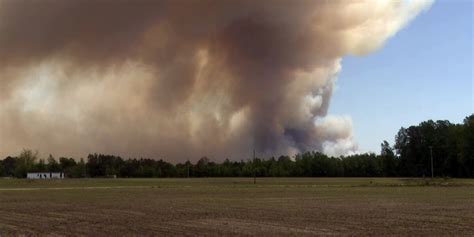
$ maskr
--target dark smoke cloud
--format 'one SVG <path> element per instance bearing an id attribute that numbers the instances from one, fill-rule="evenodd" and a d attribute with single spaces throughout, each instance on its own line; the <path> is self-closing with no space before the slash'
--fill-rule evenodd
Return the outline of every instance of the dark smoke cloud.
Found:
<path id="1" fill-rule="evenodd" d="M 0 155 L 13 154 L 26 147 L 53 154 L 83 156 L 90 152 L 112 153 L 127 156 L 146 156 L 179 160 L 207 155 L 216 159 L 231 158 L 247 158 L 254 146 L 261 155 L 288 154 L 309 150 L 317 150 L 336 155 L 357 150 L 352 137 L 351 119 L 347 117 L 326 116 L 341 58 L 346 54 L 363 55 L 380 47 L 386 39 L 394 34 L 423 9 L 429 7 L 430 1 L 300 1 L 278 0 L 259 1 L 215 0 L 190 1 L 178 0 L 44 0 L 40 1 L 20 0 L 0 0 Z"/>

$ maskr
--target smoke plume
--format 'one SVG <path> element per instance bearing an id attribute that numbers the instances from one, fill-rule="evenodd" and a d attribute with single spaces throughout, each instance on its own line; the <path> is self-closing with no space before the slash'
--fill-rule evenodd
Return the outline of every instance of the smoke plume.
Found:
<path id="1" fill-rule="evenodd" d="M 15 154 L 23 148 L 37 149 L 42 152 L 80 157 L 92 152 L 97 152 L 137 157 L 144 156 L 180 161 L 206 155 L 216 159 L 244 159 L 249 157 L 254 147 L 261 155 L 290 154 L 317 149 L 335 156 L 357 150 L 353 140 L 351 119 L 347 117 L 327 116 L 328 108 L 342 57 L 346 55 L 364 55 L 381 47 L 385 41 L 431 4 L 428 0 L 403 1 L 387 0 L 362 1 L 284 0 L 72 0 L 65 1 L 53 0 L 30 1 L 24 0 L 0 0 L 0 155 Z"/>

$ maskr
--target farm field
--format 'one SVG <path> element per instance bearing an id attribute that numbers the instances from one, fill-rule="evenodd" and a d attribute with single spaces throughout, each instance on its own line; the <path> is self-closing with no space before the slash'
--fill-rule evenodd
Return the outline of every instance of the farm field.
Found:
<path id="1" fill-rule="evenodd" d="M 474 235 L 474 180 L 464 179 L 437 180 L 384 178 L 258 178 L 256 186 L 250 178 L 195 178 L 189 179 L 90 179 L 34 180 L 0 179 L 0 236 L 21 235 L 113 235 L 170 235 L 174 236 L 193 235 L 250 235 L 267 236 L 354 235 Z"/>

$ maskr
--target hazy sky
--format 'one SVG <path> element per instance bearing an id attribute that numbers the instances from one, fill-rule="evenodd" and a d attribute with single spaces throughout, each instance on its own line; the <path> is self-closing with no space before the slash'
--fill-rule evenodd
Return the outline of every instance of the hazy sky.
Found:
<path id="1" fill-rule="evenodd" d="M 473 0 L 457 0 L 451 1 L 445 0 L 435 2 L 429 11 L 422 13 L 405 28 L 400 31 L 392 38 L 388 40 L 383 48 L 372 54 L 361 57 L 345 57 L 342 61 L 342 68 L 332 100 L 329 113 L 345 115 L 352 117 L 354 136 L 359 145 L 359 150 L 379 152 L 381 140 L 386 140 L 393 144 L 394 137 L 400 127 L 414 125 L 428 119 L 445 119 L 459 123 L 468 115 L 474 112 L 473 81 L 472 69 L 473 65 Z"/>
<path id="2" fill-rule="evenodd" d="M 428 119 L 448 119 L 457 123 L 472 111 L 472 1 L 440 1 L 431 6 L 432 0 L 298 1 L 279 0 L 199 1 L 177 1 L 171 0 L 131 2 L 127 0 L 108 1 L 54 0 L 32 1 L 0 0 L 0 131 L 0 156 L 17 153 L 23 148 L 30 148 L 48 154 L 80 157 L 94 152 L 136 157 L 143 156 L 180 161 L 205 155 L 217 160 L 226 158 L 237 159 L 247 158 L 255 148 L 260 156 L 290 154 L 315 150 L 336 156 L 357 152 L 378 151 L 382 139 L 392 140 L 398 129 Z"/>

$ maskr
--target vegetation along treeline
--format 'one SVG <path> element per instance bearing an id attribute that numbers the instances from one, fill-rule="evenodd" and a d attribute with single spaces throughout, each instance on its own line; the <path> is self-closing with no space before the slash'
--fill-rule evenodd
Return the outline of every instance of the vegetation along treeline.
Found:
<path id="1" fill-rule="evenodd" d="M 363 177 L 376 176 L 431 176 L 431 151 L 432 153 L 435 176 L 464 177 L 474 177 L 474 114 L 464 119 L 463 124 L 453 124 L 448 121 L 425 121 L 416 126 L 400 129 L 395 138 L 395 146 L 391 146 L 385 140 L 381 145 L 381 155 L 370 153 L 337 157 L 330 157 L 318 152 L 308 152 L 296 155 L 293 159 L 287 156 L 282 156 L 275 158 L 235 161 L 226 160 L 221 163 L 216 163 L 203 156 L 195 165 L 189 162 L 184 163 L 172 164 L 163 160 L 145 159 L 123 159 L 118 156 L 98 154 L 89 154 L 86 161 L 62 157 L 57 160 L 50 155 L 46 160 L 37 158 L 39 154 L 26 149 L 17 157 L 7 157 L 0 161 L 0 176 L 25 177 L 27 172 L 32 171 L 63 172 L 69 177 L 104 177 L 108 176 L 129 177 L 247 177 L 255 174 L 259 177 L 308 177 L 315 176 L 340 177 L 345 176 L 350 177 L 359 176 Z"/>

